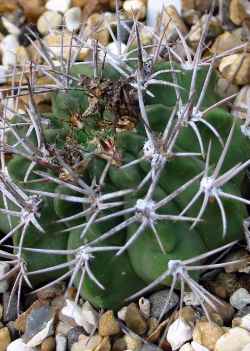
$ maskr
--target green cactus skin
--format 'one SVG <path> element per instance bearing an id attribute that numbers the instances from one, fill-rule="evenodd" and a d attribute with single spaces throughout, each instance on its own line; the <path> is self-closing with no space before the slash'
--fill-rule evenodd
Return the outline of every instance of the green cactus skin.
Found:
<path id="1" fill-rule="evenodd" d="M 125 298 L 142 288 L 145 284 L 135 273 L 127 254 L 117 257 L 111 252 L 104 252 L 95 254 L 95 259 L 91 265 L 91 270 L 100 283 L 106 288 L 103 290 L 96 285 L 88 276 L 85 276 L 81 291 L 81 296 L 89 301 L 96 307 L 118 309 L 122 305 Z M 104 225 L 93 225 L 87 234 L 88 241 L 91 241 L 97 238 L 102 233 L 110 228 L 115 224 L 110 222 L 108 226 L 106 222 Z M 70 233 L 68 244 L 68 249 L 74 249 L 82 245 L 86 244 L 86 240 L 80 239 L 81 230 L 75 230 Z M 104 245 L 120 245 L 125 241 L 126 235 L 126 231 L 103 242 Z M 75 284 L 78 285 L 79 279 L 80 279 L 78 274 Z"/>

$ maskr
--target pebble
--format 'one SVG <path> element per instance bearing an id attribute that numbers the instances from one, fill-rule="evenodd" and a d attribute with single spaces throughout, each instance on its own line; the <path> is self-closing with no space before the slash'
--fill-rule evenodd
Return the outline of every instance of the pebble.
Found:
<path id="1" fill-rule="evenodd" d="M 162 23 L 165 27 L 166 25 L 166 37 L 168 40 L 172 40 L 178 38 L 179 38 L 178 32 L 177 32 L 176 28 L 178 28 L 180 32 L 184 35 L 188 34 L 188 30 L 184 22 L 181 17 L 178 13 L 174 5 L 168 5 L 170 6 L 166 6 L 164 12 L 163 10 Z"/>
<path id="2" fill-rule="evenodd" d="M 54 351 L 56 347 L 56 342 L 54 337 L 52 336 L 49 337 L 42 342 L 40 351 Z"/>
<path id="3" fill-rule="evenodd" d="M 243 5 L 243 1 L 241 0 L 232 0 L 230 1 L 229 14 L 230 19 L 234 24 L 239 25 L 241 25 L 248 16 L 247 15 L 245 6 Z"/>
<path id="4" fill-rule="evenodd" d="M 248 108 L 250 99 L 250 85 L 245 85 L 247 86 L 243 86 L 240 91 L 233 104 L 232 114 L 236 117 L 242 119 L 246 119 L 247 117 Z"/>
<path id="5" fill-rule="evenodd" d="M 80 326 L 77 326 L 70 329 L 67 335 L 67 341 L 68 349 L 70 350 L 73 344 L 77 342 L 78 342 L 79 336 L 85 334 L 85 332 L 84 328 Z"/>
<path id="6" fill-rule="evenodd" d="M 95 349 L 95 351 L 110 351 L 111 349 L 111 345 L 109 337 L 108 338 L 107 336 L 103 338 L 101 342 Z"/>
<path id="7" fill-rule="evenodd" d="M 195 351 L 208 351 L 209 349 L 202 345 L 194 341 L 192 341 L 191 344 L 192 349 Z"/>
<path id="8" fill-rule="evenodd" d="M 52 335 L 54 331 L 53 328 L 53 323 L 54 319 L 53 312 L 50 306 L 48 304 L 37 308 L 33 308 L 31 312 L 28 316 L 26 322 L 26 328 L 25 333 L 23 337 L 26 342 L 28 346 L 34 347 L 41 344 L 48 336 Z"/>
<path id="9" fill-rule="evenodd" d="M 198 306 L 200 305 L 200 301 L 197 296 L 197 295 L 192 292 L 184 292 L 183 301 L 184 302 L 186 306 Z"/>
<path id="10" fill-rule="evenodd" d="M 183 0 L 168 0 L 166 3 L 166 0 L 156 0 L 158 1 L 152 0 L 148 0 L 147 7 L 147 25 L 154 27 L 156 26 L 156 25 L 159 21 L 160 15 L 162 12 L 163 6 L 166 5 L 174 5 L 178 12 L 179 13 L 181 13 L 182 5 Z"/>
<path id="11" fill-rule="evenodd" d="M 32 303 L 32 304 L 26 311 L 19 315 L 17 319 L 16 319 L 14 323 L 15 323 L 15 327 L 19 332 L 23 332 L 24 334 L 26 327 L 26 323 L 28 316 L 34 308 L 38 308 L 44 305 L 45 304 L 40 302 L 40 301 L 37 300 Z"/>
<path id="12" fill-rule="evenodd" d="M 129 18 L 133 18 L 134 15 L 137 19 L 137 20 L 141 20 L 145 18 L 146 14 L 146 7 L 142 0 L 125 0 L 123 4 L 123 9 Z"/>
<path id="13" fill-rule="evenodd" d="M 0 329 L 0 351 L 6 351 L 7 347 L 11 342 L 11 339 L 9 331 L 7 327 L 5 327 Z"/>
<path id="14" fill-rule="evenodd" d="M 213 293 L 217 296 L 223 299 L 229 298 L 239 287 L 240 289 L 240 283 L 238 278 L 236 274 L 234 273 L 229 273 L 221 272 L 211 279 L 208 278 L 205 282 L 204 280 L 204 282 L 209 291 Z"/>
<path id="15" fill-rule="evenodd" d="M 0 66 L 0 84 L 4 84 L 7 80 L 7 70 L 5 66 L 1 65 Z M 7 291 L 8 287 L 8 280 L 1 280 L 0 285 L 0 290 L 3 291 Z"/>
<path id="16" fill-rule="evenodd" d="M 14 66 L 16 63 L 16 50 L 19 45 L 17 38 L 17 36 L 12 34 L 8 34 L 10 35 L 5 36 L 0 45 L 1 45 L 2 55 L 2 63 L 4 67 Z"/>
<path id="17" fill-rule="evenodd" d="M 250 53 L 239 53 L 231 55 L 230 55 L 222 59 L 219 66 L 219 70 L 223 76 L 223 77 L 232 82 L 238 85 L 241 85 L 250 84 Z"/>
<path id="18" fill-rule="evenodd" d="M 243 44 L 243 42 L 237 34 L 233 32 L 225 32 L 221 34 L 215 39 L 215 40 L 211 48 L 211 52 L 216 53 L 221 53 L 227 50 L 230 50 L 234 48 Z"/>
<path id="19" fill-rule="evenodd" d="M 134 303 L 130 303 L 132 304 L 128 305 L 125 318 L 125 322 L 129 329 L 130 329 L 136 333 L 136 334 L 141 335 L 145 333 L 147 329 L 147 324 L 145 320 L 141 314 L 136 304 Z"/>
<path id="20" fill-rule="evenodd" d="M 72 55 L 73 55 L 77 52 L 78 48 L 74 47 L 70 50 L 70 46 L 72 42 L 72 46 L 74 45 L 74 40 L 72 41 L 72 37 L 71 33 L 65 32 L 63 36 L 64 47 L 63 50 L 61 50 L 62 35 L 60 34 L 49 34 L 43 38 L 43 40 L 46 46 L 48 46 L 53 53 L 56 59 L 57 58 L 61 58 L 61 55 L 63 51 L 63 58 L 67 60 L 71 51 L 71 56 Z"/>
<path id="21" fill-rule="evenodd" d="M 1 18 L 3 26 L 5 27 L 9 34 L 11 34 L 18 35 L 20 32 L 20 28 L 19 28 L 13 23 L 9 20 L 3 16 L 1 17 L 3 18 Z"/>
<path id="22" fill-rule="evenodd" d="M 232 326 L 234 327 L 238 326 L 243 328 L 249 331 L 250 331 L 250 314 L 246 315 L 240 318 L 234 318 L 232 322 Z"/>
<path id="23" fill-rule="evenodd" d="M 85 302 L 82 308 L 73 301 L 72 301 L 68 299 L 66 301 L 66 306 L 62 309 L 61 313 L 67 317 L 75 321 L 76 324 L 83 327 L 88 334 L 92 333 L 96 328 L 98 319 L 97 318 L 97 313 L 93 308 L 88 302 Z"/>
<path id="24" fill-rule="evenodd" d="M 71 32 L 76 31 L 80 28 L 81 24 L 81 20 L 82 14 L 81 9 L 78 7 L 73 7 L 66 11 L 66 12 L 64 16 L 65 22 L 65 23 L 67 30 Z"/>
<path id="25" fill-rule="evenodd" d="M 16 319 L 17 317 L 17 296 L 15 295 L 13 295 L 11 300 L 9 304 L 9 300 L 10 294 L 11 293 L 7 292 L 3 294 L 3 321 L 6 322 L 12 321 Z"/>
<path id="26" fill-rule="evenodd" d="M 244 329 L 239 327 L 235 327 L 230 329 L 223 335 L 217 340 L 214 350 L 217 351 L 242 351 L 243 347 L 245 347 L 249 342 L 250 344 L 250 336 L 249 332 Z"/>
<path id="27" fill-rule="evenodd" d="M 242 288 L 240 288 L 233 293 L 230 298 L 230 304 L 238 310 L 240 310 L 246 306 L 246 305 L 250 304 L 250 295 L 246 289 Z"/>
<path id="28" fill-rule="evenodd" d="M 25 16 L 28 21 L 35 24 L 38 18 L 44 10 L 43 3 L 45 1 L 41 0 L 34 0 L 30 1 L 24 0 L 18 0 L 19 6 L 20 4 L 22 8 Z"/>
<path id="29" fill-rule="evenodd" d="M 56 351 L 66 351 L 67 347 L 67 338 L 63 335 L 56 335 Z"/>
<path id="30" fill-rule="evenodd" d="M 25 344 L 21 338 L 20 338 L 18 339 L 17 339 L 13 341 L 8 345 L 7 350 L 8 351 L 35 351 L 35 349 L 30 347 Z"/>
<path id="31" fill-rule="evenodd" d="M 138 302 L 140 311 L 144 318 L 148 319 L 150 316 L 150 301 L 147 299 L 143 297 L 141 297 Z"/>
<path id="32" fill-rule="evenodd" d="M 4 275 L 5 273 L 9 271 L 10 267 L 10 265 L 6 262 L 0 262 L 0 276 Z M 0 293 L 5 293 L 7 290 L 9 286 L 7 278 L 5 281 L 5 279 L 0 281 Z M 5 82 L 6 80 L 6 71 L 7 71 L 5 67 L 4 66 L 0 66 L 0 82 L 1 84 Z"/>
<path id="33" fill-rule="evenodd" d="M 48 0 L 45 7 L 46 7 L 46 9 L 50 10 L 64 13 L 69 9 L 71 4 L 71 0 Z"/>
<path id="34" fill-rule="evenodd" d="M 96 13 L 95 13 L 88 17 L 85 29 L 85 33 L 88 38 L 97 40 L 98 42 L 104 46 L 106 46 L 109 42 L 109 33 L 107 28 L 105 28 L 104 23 L 104 15 Z"/>
<path id="35" fill-rule="evenodd" d="M 242 350 L 243 351 L 250 351 L 250 343 L 245 346 L 244 347 Z"/>
<path id="36" fill-rule="evenodd" d="M 122 320 L 123 321 L 125 321 L 127 310 L 127 306 L 122 307 L 117 313 L 118 317 L 118 318 Z"/>
<path id="37" fill-rule="evenodd" d="M 137 338 L 127 335 L 126 336 L 125 334 L 124 339 L 126 345 L 126 349 L 128 350 L 137 351 L 135 350 L 140 350 L 142 345 L 142 343 L 141 339 Z"/>
<path id="38" fill-rule="evenodd" d="M 106 312 L 100 317 L 99 324 L 99 328 L 98 328 L 100 336 L 109 336 L 118 334 L 120 331 L 119 323 L 118 322 L 115 318 L 113 313 L 114 312 L 110 310 Z"/>
<path id="39" fill-rule="evenodd" d="M 65 336 L 67 336 L 69 332 L 74 326 L 73 326 L 67 322 L 63 321 L 59 321 L 59 322 L 56 327 L 56 334 L 61 334 Z"/>
<path id="40" fill-rule="evenodd" d="M 173 351 L 178 349 L 185 343 L 190 340 L 191 340 L 193 332 L 193 328 L 185 321 L 179 318 L 180 319 L 175 320 L 170 326 L 167 333 L 167 340 L 170 344 L 172 348 Z"/>
<path id="41" fill-rule="evenodd" d="M 151 306 L 151 317 L 158 318 L 159 318 L 165 305 L 169 295 L 169 289 L 165 289 L 150 295 L 149 299 Z M 166 309 L 166 313 L 167 313 L 176 306 L 179 301 L 179 298 L 177 294 L 173 293 Z"/>
<path id="42" fill-rule="evenodd" d="M 213 350 L 218 339 L 225 333 L 223 329 L 215 323 L 206 321 L 197 321 L 193 332 L 193 341 L 194 341 L 200 344 L 210 350 Z"/>
<path id="43" fill-rule="evenodd" d="M 212 315 L 216 310 L 216 314 L 217 314 L 221 317 L 225 324 L 229 323 L 232 319 L 235 312 L 234 308 L 228 303 L 222 300 L 217 298 L 220 302 L 221 303 L 214 301 L 213 302 L 215 309 L 213 308 L 209 305 L 205 303 L 205 305 L 208 311 L 208 313 Z"/>
<path id="44" fill-rule="evenodd" d="M 81 336 L 80 335 L 79 340 L 78 342 L 73 344 L 71 350 L 72 351 L 92 351 L 96 349 L 97 346 L 101 344 L 102 340 L 101 336 L 99 335 L 95 335 L 91 337 Z"/>
<path id="45" fill-rule="evenodd" d="M 62 15 L 59 13 L 55 11 L 45 11 L 39 18 L 37 22 L 37 28 L 39 32 L 43 35 L 47 35 L 50 31 L 52 31 L 60 26 L 62 22 Z"/>
<path id="46" fill-rule="evenodd" d="M 191 343 L 186 343 L 182 345 L 179 351 L 194 351 L 193 347 L 192 347 Z"/>

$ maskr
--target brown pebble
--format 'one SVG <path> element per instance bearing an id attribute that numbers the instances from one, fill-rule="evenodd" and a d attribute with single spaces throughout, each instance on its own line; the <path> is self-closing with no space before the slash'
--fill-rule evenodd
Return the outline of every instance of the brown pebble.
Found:
<path id="1" fill-rule="evenodd" d="M 113 313 L 114 312 L 110 310 L 106 312 L 100 317 L 99 324 L 99 334 L 102 336 L 106 336 L 115 335 L 119 333 L 120 331 L 119 323 L 118 322 L 115 318 Z"/>
<path id="2" fill-rule="evenodd" d="M 54 351 L 56 349 L 56 345 L 55 338 L 52 336 L 51 336 L 47 338 L 42 342 L 41 347 L 41 351 Z"/>
<path id="3" fill-rule="evenodd" d="M 219 326 L 215 323 L 206 321 L 197 321 L 193 333 L 193 341 L 194 341 L 204 346 L 210 350 L 213 350 L 218 339 L 224 334 L 224 330 Z"/>
<path id="4" fill-rule="evenodd" d="M 125 322 L 128 327 L 129 328 L 133 331 L 139 335 L 141 335 L 145 333 L 147 329 L 147 324 L 145 320 L 142 316 L 136 304 L 135 303 L 131 303 L 127 308 L 125 319 Z"/>
<path id="5" fill-rule="evenodd" d="M 0 329 L 0 351 L 6 351 L 6 350 L 8 346 L 11 342 L 11 339 L 9 331 L 7 327 L 5 327 Z"/>
<path id="6" fill-rule="evenodd" d="M 26 325 L 26 321 L 28 316 L 34 308 L 38 308 L 42 307 L 45 303 L 38 300 L 36 300 L 27 310 L 20 315 L 18 317 L 15 321 L 15 328 L 19 331 L 24 333 L 25 331 Z"/>

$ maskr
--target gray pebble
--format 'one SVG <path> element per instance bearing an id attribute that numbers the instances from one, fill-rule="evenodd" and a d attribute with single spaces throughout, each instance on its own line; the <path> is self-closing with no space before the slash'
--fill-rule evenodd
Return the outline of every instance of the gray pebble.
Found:
<path id="1" fill-rule="evenodd" d="M 17 317 L 17 296 L 15 295 L 13 295 L 11 300 L 10 302 L 9 309 L 8 307 L 10 294 L 7 292 L 3 294 L 3 320 L 5 323 L 15 320 Z"/>
<path id="2" fill-rule="evenodd" d="M 151 306 L 151 317 L 158 318 L 159 318 L 161 314 L 169 295 L 169 289 L 165 289 L 150 295 L 149 299 Z M 179 302 L 179 298 L 177 294 L 173 293 L 172 292 L 172 296 L 166 309 L 166 313 L 176 306 Z"/>
<path id="3" fill-rule="evenodd" d="M 61 335 L 56 335 L 56 351 L 66 351 L 67 345 L 67 338 L 65 336 Z"/>
<path id="4" fill-rule="evenodd" d="M 69 330 L 68 335 L 67 333 L 67 337 L 68 349 L 70 350 L 73 344 L 77 342 L 80 335 L 84 334 L 85 336 L 85 331 L 83 327 L 79 326 L 76 326 Z"/>

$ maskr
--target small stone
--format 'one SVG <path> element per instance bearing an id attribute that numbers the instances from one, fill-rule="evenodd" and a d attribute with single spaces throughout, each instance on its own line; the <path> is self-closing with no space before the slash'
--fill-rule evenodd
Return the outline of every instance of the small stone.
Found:
<path id="1" fill-rule="evenodd" d="M 140 311 L 143 317 L 147 319 L 150 317 L 150 301 L 147 299 L 143 297 L 139 299 L 139 305 Z"/>
<path id="2" fill-rule="evenodd" d="M 67 338 L 63 335 L 56 335 L 56 351 L 66 351 L 67 347 Z"/>
<path id="3" fill-rule="evenodd" d="M 10 295 L 9 292 L 7 292 L 3 294 L 3 320 L 4 322 L 8 322 L 16 319 L 17 315 L 17 297 L 16 295 L 12 296 L 10 303 L 9 302 Z"/>
<path id="4" fill-rule="evenodd" d="M 127 310 L 127 306 L 122 307 L 117 313 L 118 317 L 118 318 L 122 320 L 123 321 L 125 321 Z"/>
<path id="5" fill-rule="evenodd" d="M 35 349 L 30 347 L 25 344 L 21 338 L 17 339 L 10 343 L 7 348 L 7 351 L 36 351 Z"/>
<path id="6" fill-rule="evenodd" d="M 46 4 L 46 9 L 50 10 L 64 13 L 69 9 L 71 4 L 71 0 L 48 0 Z"/>
<path id="7" fill-rule="evenodd" d="M 0 351 L 6 351 L 7 347 L 11 342 L 11 339 L 9 331 L 7 327 L 3 328 L 1 328 L 0 331 Z"/>
<path id="8" fill-rule="evenodd" d="M 245 346 L 244 347 L 242 350 L 243 351 L 250 351 L 250 343 Z"/>
<path id="9" fill-rule="evenodd" d="M 18 35 L 20 32 L 20 28 L 19 28 L 13 23 L 9 20 L 3 16 L 2 19 L 2 23 L 4 27 L 5 27 L 9 34 L 11 34 Z"/>
<path id="10" fill-rule="evenodd" d="M 183 35 L 187 34 L 188 30 L 186 26 L 181 17 L 174 6 L 172 5 L 168 5 L 170 6 L 166 6 L 163 12 L 162 17 L 162 23 L 166 29 L 166 36 L 167 40 L 172 40 L 178 38 L 179 36 L 176 27 Z"/>
<path id="11" fill-rule="evenodd" d="M 124 337 L 122 338 L 116 339 L 113 344 L 112 347 L 112 351 L 125 351 L 127 349 L 127 345 L 125 340 Z"/>
<path id="12" fill-rule="evenodd" d="M 150 295 L 149 300 L 151 304 L 151 317 L 158 318 L 160 317 L 163 309 L 165 306 L 167 300 L 168 302 L 169 290 L 170 289 L 165 289 Z M 179 298 L 177 294 L 173 293 L 166 309 L 166 314 L 172 309 L 176 306 L 179 301 Z"/>
<path id="13" fill-rule="evenodd" d="M 142 316 L 136 304 L 135 303 L 131 303 L 127 308 L 126 316 L 125 318 L 125 322 L 128 327 L 129 328 L 137 334 L 139 335 L 143 335 L 146 332 L 147 328 L 147 324 L 145 320 Z"/>
<path id="14" fill-rule="evenodd" d="M 166 1 L 164 0 L 156 0 L 158 1 L 152 0 L 148 0 L 147 5 L 147 25 L 154 27 L 156 27 L 157 23 L 159 23 L 160 15 L 161 17 L 163 7 L 167 5 L 174 5 L 179 14 L 181 13 L 182 3 L 181 5 L 181 0 L 168 0 L 166 4 Z"/>
<path id="15" fill-rule="evenodd" d="M 69 323 L 65 321 L 59 321 L 59 322 L 56 327 L 56 334 L 60 334 L 66 336 L 67 336 L 70 330 L 74 327 L 76 326 L 73 326 Z"/>
<path id="16" fill-rule="evenodd" d="M 38 308 L 44 305 L 44 303 L 39 302 L 41 301 L 36 300 L 27 310 L 20 315 L 18 317 L 15 321 L 15 328 L 20 332 L 24 333 L 26 328 L 26 323 L 28 316 L 34 308 Z"/>
<path id="17" fill-rule="evenodd" d="M 232 326 L 234 327 L 238 326 L 243 328 L 249 331 L 250 331 L 250 314 L 246 315 L 240 318 L 234 318 L 232 322 Z"/>
<path id="18" fill-rule="evenodd" d="M 111 345 L 110 340 L 108 336 L 107 336 L 103 338 L 101 342 L 95 349 L 95 351 L 110 351 L 111 349 Z"/>
<path id="19" fill-rule="evenodd" d="M 249 342 L 250 344 L 250 336 L 249 332 L 244 329 L 239 327 L 236 327 L 231 329 L 219 338 L 216 343 L 214 351 L 242 351 L 243 347 L 245 347 Z"/>
<path id="20" fill-rule="evenodd" d="M 28 346 L 34 347 L 41 344 L 46 338 L 53 334 L 53 324 L 54 318 L 52 309 L 49 305 L 45 305 L 38 308 L 33 308 L 27 318 L 26 322 L 26 326 L 25 333 L 23 338 L 26 342 Z"/>
<path id="21" fill-rule="evenodd" d="M 81 335 L 85 335 L 85 331 L 83 327 L 79 326 L 76 326 L 69 330 L 68 334 L 67 335 L 67 341 L 68 349 L 70 350 L 73 344 L 77 342 L 78 342 L 79 336 Z"/>
<path id="22" fill-rule="evenodd" d="M 191 344 L 193 350 L 196 351 L 208 351 L 209 349 L 202 345 L 194 341 L 192 341 Z"/>
<path id="23" fill-rule="evenodd" d="M 0 15 L 10 12 L 13 12 L 17 10 L 18 8 L 18 4 L 16 0 L 1 0 L 0 3 Z"/>
<path id="24" fill-rule="evenodd" d="M 61 25 L 62 21 L 62 15 L 59 13 L 55 11 L 45 11 L 39 18 L 37 22 L 37 27 L 39 32 L 43 35 L 45 35 L 52 31 L 56 29 Z"/>
<path id="25" fill-rule="evenodd" d="M 19 45 L 17 38 L 18 37 L 12 34 L 8 34 L 10 35 L 5 36 L 0 45 L 1 45 L 2 55 L 2 63 L 4 67 L 14 66 L 16 63 L 16 50 Z"/>
<path id="26" fill-rule="evenodd" d="M 159 324 L 158 320 L 154 318 L 150 318 L 148 321 L 148 327 L 149 327 L 147 339 L 150 342 L 154 343 L 158 341 L 160 336 L 162 332 L 166 326 L 168 322 L 168 320 L 166 320 L 162 322 Z"/>
<path id="27" fill-rule="evenodd" d="M 30 61 L 29 55 L 27 49 L 24 47 L 22 46 L 20 46 L 16 48 L 16 60 L 17 64 L 22 65 L 28 64 Z"/>
<path id="28" fill-rule="evenodd" d="M 126 345 L 126 349 L 129 350 L 135 351 L 137 350 L 141 350 L 142 342 L 139 338 L 132 337 L 128 335 L 125 335 L 124 338 Z"/>
<path id="29" fill-rule="evenodd" d="M 195 326 L 193 333 L 193 341 L 194 341 L 209 349 L 209 350 L 213 350 L 218 339 L 224 334 L 224 330 L 216 324 L 212 322 L 204 321 L 198 321 Z"/>
<path id="30" fill-rule="evenodd" d="M 179 351 L 194 351 L 194 349 L 192 347 L 191 343 L 184 343 L 186 344 L 182 345 Z"/>
<path id="31" fill-rule="evenodd" d="M 247 117 L 249 105 L 250 97 L 250 85 L 245 85 L 247 86 L 243 86 L 240 91 L 233 104 L 232 113 L 235 117 L 242 119 L 246 119 Z M 249 270 L 249 267 L 246 267 L 244 268 Z"/>
<path id="32" fill-rule="evenodd" d="M 99 334 L 102 336 L 106 336 L 115 335 L 119 333 L 120 331 L 119 323 L 118 322 L 115 318 L 113 313 L 114 312 L 110 310 L 106 312 L 100 317 L 99 324 Z"/>
<path id="33" fill-rule="evenodd" d="M 56 347 L 55 337 L 51 336 L 49 337 L 42 342 L 41 347 L 41 351 L 54 351 Z"/>
<path id="34" fill-rule="evenodd" d="M 64 16 L 65 22 L 65 23 L 67 30 L 71 32 L 76 31 L 80 28 L 81 22 L 82 13 L 80 8 L 78 7 L 73 7 L 66 11 L 66 12 Z"/>
<path id="35" fill-rule="evenodd" d="M 138 20 L 141 20 L 145 18 L 146 12 L 146 7 L 143 2 L 144 1 L 138 0 L 125 0 L 123 4 L 123 9 L 128 16 L 129 18 L 133 18 L 134 15 Z"/>
<path id="36" fill-rule="evenodd" d="M 186 306 L 198 306 L 200 305 L 200 301 L 197 296 L 197 295 L 192 292 L 185 292 L 183 298 L 183 302 L 184 302 Z"/>
<path id="37" fill-rule="evenodd" d="M 207 21 L 207 16 L 209 15 L 203 15 L 191 28 L 188 35 L 188 41 L 192 47 L 196 48 L 198 46 L 201 36 L 204 31 Z M 206 38 L 212 39 L 217 37 L 217 36 L 223 32 L 222 26 L 218 18 L 216 17 L 212 17 L 209 19 Z"/>
<path id="38" fill-rule="evenodd" d="M 236 274 L 234 273 L 229 273 L 221 272 L 211 279 L 208 278 L 205 282 L 204 280 L 204 282 L 209 291 L 213 293 L 217 296 L 223 299 L 229 298 L 239 287 L 240 289 L 240 283 L 238 278 Z"/>
<path id="39" fill-rule="evenodd" d="M 102 339 L 100 335 L 95 335 L 91 337 L 82 336 L 80 337 L 78 342 L 73 344 L 71 350 L 72 351 L 94 351 L 98 345 L 100 345 L 102 341 Z"/>
<path id="40" fill-rule="evenodd" d="M 179 318 L 180 319 L 175 320 L 170 326 L 167 333 L 167 340 L 170 344 L 172 348 L 172 350 L 176 350 L 180 348 L 185 342 L 190 341 L 192 337 L 193 329 L 188 323 L 183 320 Z"/>
<path id="41" fill-rule="evenodd" d="M 240 310 L 246 306 L 246 305 L 250 304 L 250 295 L 246 289 L 242 288 L 236 290 L 230 298 L 230 304 L 237 309 Z"/>
<path id="42" fill-rule="evenodd" d="M 215 311 L 221 317 L 225 324 L 229 323 L 232 319 L 235 312 L 234 308 L 228 303 L 222 300 L 217 298 L 219 301 L 220 302 L 213 301 L 213 303 L 215 307 L 215 309 L 206 303 L 205 304 L 206 310 L 207 308 L 208 313 L 212 315 Z"/>
<path id="43" fill-rule="evenodd" d="M 225 32 L 221 34 L 215 39 L 215 40 L 210 50 L 211 50 L 212 53 L 221 53 L 227 50 L 230 50 L 234 48 L 243 44 L 243 42 L 237 34 L 233 32 Z"/>
<path id="44" fill-rule="evenodd" d="M 18 0 L 18 1 L 22 8 L 24 12 L 26 18 L 32 23 L 36 23 L 36 22 L 38 18 L 44 10 L 43 3 L 43 1 L 41 0 L 34 0 L 30 1 L 24 0 Z"/>
<path id="45" fill-rule="evenodd" d="M 0 262 L 0 276 L 2 276 L 9 271 L 10 267 L 10 265 L 6 262 Z M 4 66 L 0 66 L 0 82 L 1 84 L 5 82 L 6 81 L 6 77 L 7 71 L 5 67 Z M 9 283 L 8 285 L 8 280 L 3 279 L 3 280 L 0 281 L 0 293 L 5 293 L 8 289 Z"/>
<path id="46" fill-rule="evenodd" d="M 109 40 L 109 33 L 107 28 L 105 27 L 104 22 L 104 15 L 96 13 L 95 13 L 88 17 L 87 23 L 85 29 L 85 33 L 87 38 L 94 39 L 98 41 L 101 44 L 105 46 L 108 44 Z"/>
<path id="47" fill-rule="evenodd" d="M 62 34 L 50 34 L 46 36 L 43 38 L 44 44 L 48 46 L 55 56 L 56 58 L 60 58 L 63 51 L 63 57 L 63 58 L 67 60 L 71 52 L 71 56 L 78 52 L 78 48 L 74 46 L 76 44 L 74 40 L 72 42 L 72 36 L 69 32 L 65 32 L 62 40 Z M 61 47 L 61 43 L 63 39 L 64 45 L 64 47 L 62 51 Z M 71 44 L 72 46 L 71 50 L 70 49 Z"/>
<path id="48" fill-rule="evenodd" d="M 247 12 L 246 11 L 245 2 L 241 0 L 232 0 L 230 1 L 229 14 L 230 19 L 234 24 L 238 25 L 241 25 L 248 16 Z"/>
<path id="49" fill-rule="evenodd" d="M 219 70 L 223 76 L 225 78 L 231 82 L 236 83 L 234 84 L 241 85 L 250 84 L 250 54 L 248 53 L 238 53 L 236 54 L 227 56 L 222 59 L 220 64 L 219 66 Z"/>

